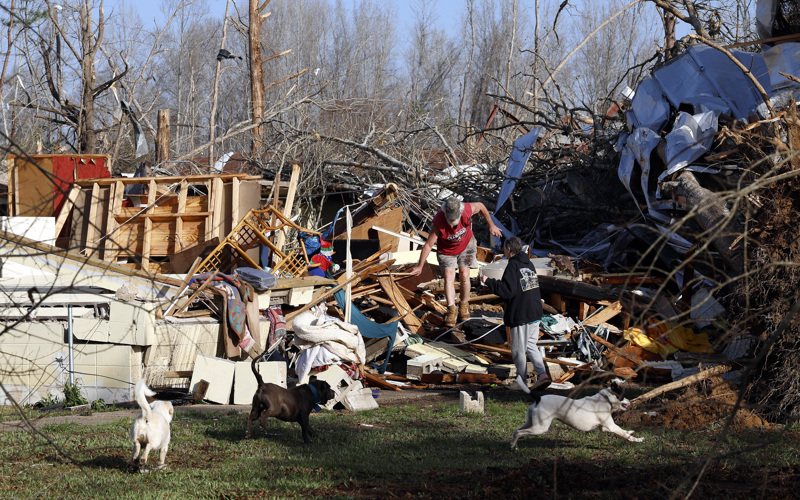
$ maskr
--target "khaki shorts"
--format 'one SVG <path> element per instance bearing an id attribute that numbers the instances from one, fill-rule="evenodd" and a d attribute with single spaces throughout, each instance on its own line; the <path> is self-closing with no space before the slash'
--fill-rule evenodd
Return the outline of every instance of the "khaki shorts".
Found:
<path id="1" fill-rule="evenodd" d="M 476 259 L 477 247 L 476 239 L 473 236 L 462 253 L 458 255 L 443 255 L 437 252 L 437 257 L 440 269 L 440 270 L 451 269 L 457 269 L 462 267 L 477 268 L 479 267 Z"/>

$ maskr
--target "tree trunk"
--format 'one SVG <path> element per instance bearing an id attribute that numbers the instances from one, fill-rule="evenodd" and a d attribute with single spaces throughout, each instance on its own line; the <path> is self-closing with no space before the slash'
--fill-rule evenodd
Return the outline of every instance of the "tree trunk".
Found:
<path id="1" fill-rule="evenodd" d="M 82 92 L 81 111 L 78 124 L 79 138 L 79 149 L 81 153 L 94 154 L 96 146 L 96 132 L 94 126 L 95 102 L 95 86 L 96 82 L 95 65 L 96 54 L 99 46 L 102 42 L 104 30 L 104 12 L 101 4 L 98 10 L 99 15 L 96 33 L 92 28 L 91 7 L 90 0 L 85 0 L 81 13 L 81 28 L 83 56 L 81 60 L 82 72 Z"/>
<path id="2" fill-rule="evenodd" d="M 251 74 L 252 118 L 253 122 L 257 126 L 253 129 L 252 138 L 252 152 L 258 157 L 263 148 L 263 132 L 264 126 L 260 123 L 263 119 L 265 103 L 264 90 L 263 65 L 261 50 L 261 25 L 268 14 L 262 16 L 261 12 L 265 9 L 270 0 L 266 0 L 262 5 L 258 5 L 259 0 L 249 0 L 249 16 L 250 24 L 248 33 L 249 37 L 249 54 Z"/>
<path id="3" fill-rule="evenodd" d="M 689 171 L 683 171 L 675 181 L 665 182 L 662 188 L 665 195 L 672 195 L 681 206 L 690 211 L 694 211 L 694 219 L 704 230 L 723 259 L 735 273 L 740 274 L 743 269 L 744 256 L 742 246 L 738 243 L 743 232 L 734 215 L 728 209 L 724 198 L 700 185 L 694 175 Z"/>
<path id="4" fill-rule="evenodd" d="M 212 107 L 209 119 L 209 168 L 214 162 L 214 145 L 216 121 L 216 116 L 218 104 L 218 99 L 219 83 L 222 60 L 219 56 L 217 59 L 215 73 L 213 88 L 213 92 Z M 223 21 L 222 39 L 220 46 L 220 50 L 225 48 L 227 32 L 227 23 L 230 1 L 226 1 L 226 9 Z"/>
<path id="5" fill-rule="evenodd" d="M 168 161 L 170 156 L 170 109 L 163 109 L 158 111 L 157 133 L 156 142 L 156 163 L 161 164 Z"/>
<path id="6" fill-rule="evenodd" d="M 663 21 L 665 33 L 664 54 L 665 60 L 669 60 L 672 56 L 672 51 L 674 47 L 676 39 L 675 38 L 675 17 L 673 13 L 666 11 L 663 14 Z"/>

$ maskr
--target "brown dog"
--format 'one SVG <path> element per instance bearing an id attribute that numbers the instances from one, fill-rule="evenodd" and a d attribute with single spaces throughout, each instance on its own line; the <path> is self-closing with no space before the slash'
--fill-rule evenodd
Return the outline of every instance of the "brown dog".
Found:
<path id="1" fill-rule="evenodd" d="M 252 423 L 259 418 L 262 431 L 266 432 L 265 421 L 267 417 L 274 417 L 284 421 L 300 423 L 304 442 L 309 444 L 311 436 L 315 434 L 309 423 L 309 415 L 313 409 L 319 409 L 320 404 L 324 405 L 331 399 L 335 397 L 335 393 L 327 382 L 318 380 L 313 375 L 307 385 L 303 384 L 290 389 L 286 389 L 271 383 L 264 383 L 262 378 L 256 369 L 255 364 L 258 358 L 254 358 L 251 364 L 252 370 L 256 377 L 258 384 L 258 388 L 253 398 L 252 408 L 247 420 L 245 439 L 250 437 Z"/>

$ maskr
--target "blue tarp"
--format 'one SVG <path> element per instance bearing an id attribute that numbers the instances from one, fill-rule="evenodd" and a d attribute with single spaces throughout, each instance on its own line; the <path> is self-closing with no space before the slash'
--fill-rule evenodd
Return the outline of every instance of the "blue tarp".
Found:
<path id="1" fill-rule="evenodd" d="M 394 347 L 399 322 L 395 321 L 387 324 L 381 324 L 373 321 L 365 316 L 351 303 L 351 319 L 350 323 L 357 326 L 362 337 L 375 339 L 382 338 L 389 338 L 390 340 L 386 358 L 379 369 L 379 373 L 384 373 L 387 367 L 392 348 Z M 345 309 L 346 305 L 345 291 L 341 290 L 333 294 L 340 308 Z"/>

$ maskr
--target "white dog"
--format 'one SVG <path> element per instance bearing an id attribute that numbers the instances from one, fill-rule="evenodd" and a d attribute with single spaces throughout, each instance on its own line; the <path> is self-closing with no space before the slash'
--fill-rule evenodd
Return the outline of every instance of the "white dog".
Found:
<path id="1" fill-rule="evenodd" d="M 160 450 L 158 469 L 163 468 L 171 436 L 170 425 L 174 412 L 172 403 L 165 401 L 156 401 L 149 405 L 146 396 L 154 396 L 155 394 L 146 384 L 144 378 L 136 384 L 134 389 L 135 399 L 143 413 L 135 420 L 130 434 L 133 445 L 132 463 L 136 468 L 146 463 L 151 450 Z"/>
<path id="2" fill-rule="evenodd" d="M 623 391 L 616 382 L 612 382 L 611 386 L 603 389 L 595 395 L 575 400 L 557 395 L 544 395 L 530 394 L 536 401 L 527 409 L 527 419 L 524 425 L 514 432 L 510 445 L 512 450 L 517 448 L 517 442 L 520 437 L 528 435 L 539 435 L 545 433 L 549 428 L 553 420 L 557 420 L 581 431 L 588 432 L 599 428 L 604 431 L 613 433 L 632 442 L 642 442 L 644 438 L 633 436 L 634 431 L 621 429 L 613 420 L 612 413 L 619 410 L 626 411 L 630 405 L 630 401 L 622 396 Z"/>

